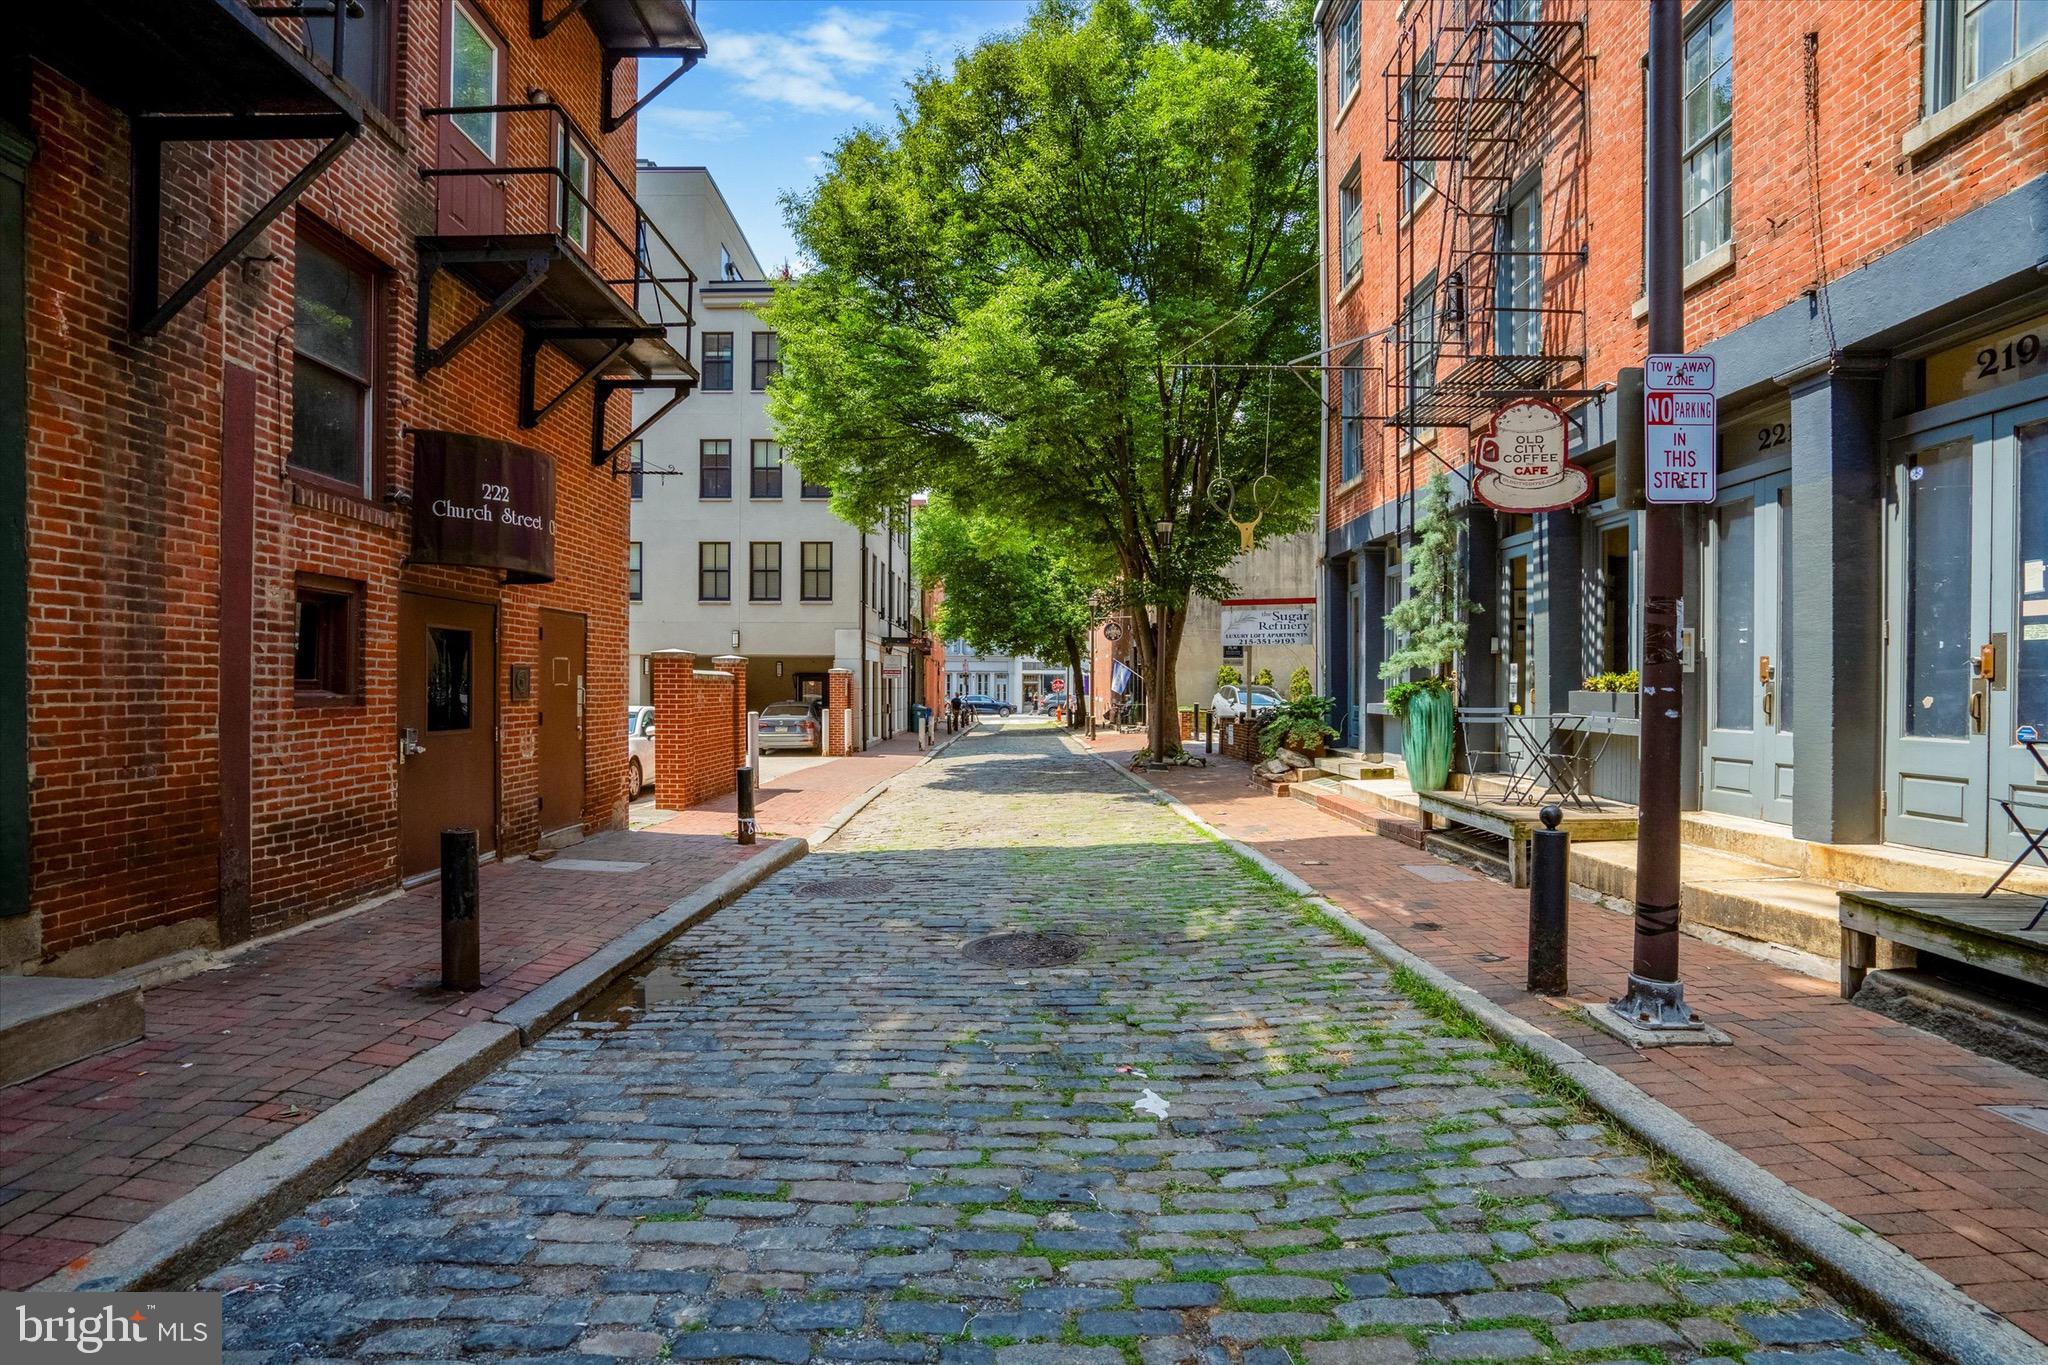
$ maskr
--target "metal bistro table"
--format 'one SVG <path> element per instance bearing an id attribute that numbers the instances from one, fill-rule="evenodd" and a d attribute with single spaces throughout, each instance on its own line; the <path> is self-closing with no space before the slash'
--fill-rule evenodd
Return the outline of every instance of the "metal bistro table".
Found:
<path id="1" fill-rule="evenodd" d="M 1535 805 L 1552 795 L 1580 810 L 1605 809 L 1589 789 L 1590 777 L 1615 729 L 1614 717 L 1586 715 L 1572 712 L 1524 713 L 1508 707 L 1460 707 L 1456 713 L 1459 725 L 1465 726 L 1466 778 L 1475 788 L 1483 778 L 1503 779 L 1502 805 Z M 1472 760 L 1481 755 L 1499 759 L 1505 772 L 1480 773 Z M 1494 729 L 1500 736 L 1496 746 L 1474 744 L 1471 729 Z"/>

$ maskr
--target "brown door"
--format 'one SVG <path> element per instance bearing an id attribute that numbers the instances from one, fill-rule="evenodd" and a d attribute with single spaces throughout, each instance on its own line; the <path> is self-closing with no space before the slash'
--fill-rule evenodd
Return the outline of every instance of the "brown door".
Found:
<path id="1" fill-rule="evenodd" d="M 402 592 L 400 602 L 398 741 L 402 875 L 409 876 L 438 869 L 440 832 L 445 828 L 464 827 L 477 830 L 480 853 L 494 850 L 497 784 L 495 610 L 491 604 Z"/>
<path id="2" fill-rule="evenodd" d="M 539 763 L 540 827 L 544 833 L 582 826 L 585 789 L 585 737 L 586 619 L 580 615 L 543 610 L 540 615 Z M 623 737 L 623 716 L 613 730 L 614 739 Z"/>
<path id="3" fill-rule="evenodd" d="M 460 0 L 448 0 L 444 8 L 442 87 L 448 108 L 474 108 L 502 103 L 505 74 L 505 45 L 479 12 Z M 496 173 L 437 177 L 437 233 L 452 236 L 494 235 L 504 232 L 504 177 Z M 506 123 L 498 113 L 459 113 L 435 118 L 437 166 L 444 169 L 484 170 L 504 164 Z"/>

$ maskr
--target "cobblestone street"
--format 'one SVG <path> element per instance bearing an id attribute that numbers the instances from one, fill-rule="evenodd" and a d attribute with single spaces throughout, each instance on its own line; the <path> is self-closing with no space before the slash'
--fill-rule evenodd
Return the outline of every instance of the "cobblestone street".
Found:
<path id="1" fill-rule="evenodd" d="M 1367 952 L 1312 920 L 1289 894 L 1046 727 L 981 728 L 898 782 L 836 838 L 661 953 L 645 983 L 547 1037 L 204 1284 L 226 1291 L 229 1360 L 535 1358 L 934 1361 L 997 1365 L 1572 1360 L 1828 1365 L 1899 1359 L 1845 1311 L 1528 1074 Z M 962 951 L 984 935 L 1033 930 L 1043 957 L 1079 947 L 1070 965 L 1002 965 Z"/>

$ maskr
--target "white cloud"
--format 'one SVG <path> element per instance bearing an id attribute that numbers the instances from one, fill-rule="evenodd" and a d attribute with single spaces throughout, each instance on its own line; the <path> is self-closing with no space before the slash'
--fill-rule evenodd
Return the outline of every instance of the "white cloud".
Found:
<path id="1" fill-rule="evenodd" d="M 705 64 L 744 84 L 751 97 L 808 113 L 877 118 L 904 79 L 935 60 L 942 61 L 975 42 L 989 26 L 971 17 L 956 18 L 948 28 L 934 30 L 923 22 L 928 16 L 879 7 L 859 11 L 830 5 L 801 27 L 788 31 L 762 32 L 715 30 Z"/>
<path id="2" fill-rule="evenodd" d="M 673 134 L 687 137 L 699 142 L 725 142 L 745 136 L 749 130 L 747 124 L 730 111 L 722 109 L 698 109 L 670 106 L 657 103 L 643 112 L 641 119 L 643 136 Z"/>

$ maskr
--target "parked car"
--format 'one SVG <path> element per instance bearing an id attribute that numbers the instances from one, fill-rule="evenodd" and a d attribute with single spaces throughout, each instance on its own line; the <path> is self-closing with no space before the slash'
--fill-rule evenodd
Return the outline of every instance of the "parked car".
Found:
<path id="1" fill-rule="evenodd" d="M 629 799 L 637 799 L 655 779 L 654 711 L 652 706 L 633 706 L 629 708 L 628 731 L 629 755 L 628 780 Z"/>
<path id="2" fill-rule="evenodd" d="M 1221 687 L 1212 698 L 1211 707 L 1218 719 L 1236 718 L 1247 712 L 1257 715 L 1277 708 L 1281 702 L 1280 696 L 1273 688 L 1261 685 L 1232 685 Z"/>
<path id="3" fill-rule="evenodd" d="M 966 694 L 962 699 L 965 709 L 977 715 L 991 714 L 1006 717 L 1013 715 L 1016 707 L 1007 702 L 1000 702 L 985 694 Z"/>
<path id="4" fill-rule="evenodd" d="M 816 749 L 820 741 L 820 728 L 810 704 L 803 701 L 785 701 L 771 704 L 760 712 L 758 730 L 759 749 L 763 752 L 797 749 Z"/>
<path id="5" fill-rule="evenodd" d="M 1067 710 L 1071 704 L 1071 696 L 1063 691 L 1047 693 L 1036 700 L 1036 709 L 1039 714 L 1050 715 Z"/>

